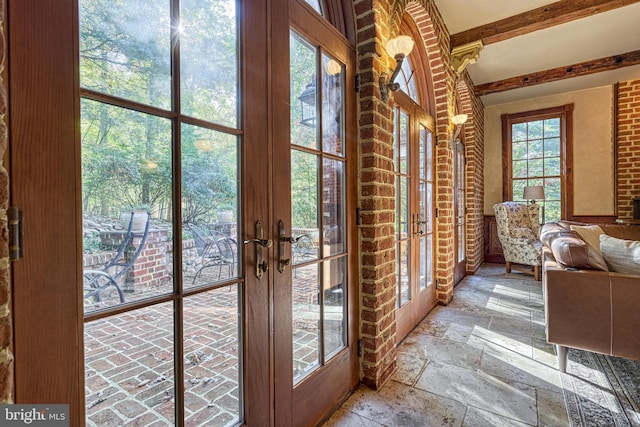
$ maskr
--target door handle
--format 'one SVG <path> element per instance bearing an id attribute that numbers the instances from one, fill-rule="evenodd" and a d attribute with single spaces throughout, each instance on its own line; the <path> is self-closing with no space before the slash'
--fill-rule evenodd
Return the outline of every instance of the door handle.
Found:
<path id="1" fill-rule="evenodd" d="M 269 267 L 267 261 L 263 260 L 262 253 L 263 248 L 271 248 L 273 244 L 272 239 L 263 239 L 263 229 L 261 221 L 257 221 L 255 225 L 255 238 L 242 241 L 245 244 L 256 243 L 256 265 L 255 274 L 258 279 L 262 278 L 263 273 L 267 272 Z"/>
<path id="2" fill-rule="evenodd" d="M 414 222 L 416 231 L 413 235 L 418 235 L 420 236 L 425 234 L 425 232 L 422 228 L 423 225 L 427 224 L 427 220 L 423 219 L 418 215 L 415 216 L 415 220 Z"/>
<path id="3" fill-rule="evenodd" d="M 265 248 L 271 248 L 273 243 L 272 240 L 268 239 L 250 239 L 248 240 L 244 240 L 244 244 L 252 243 L 254 242 L 259 245 Z"/>
<path id="4" fill-rule="evenodd" d="M 285 228 L 284 223 L 281 219 L 278 224 L 279 235 L 278 238 L 278 260 L 279 258 L 278 266 L 278 270 L 281 274 L 285 271 L 285 267 L 291 264 L 291 258 L 284 258 L 285 254 L 285 243 L 289 243 L 294 244 L 302 237 L 294 238 L 289 236 L 285 236 Z"/>

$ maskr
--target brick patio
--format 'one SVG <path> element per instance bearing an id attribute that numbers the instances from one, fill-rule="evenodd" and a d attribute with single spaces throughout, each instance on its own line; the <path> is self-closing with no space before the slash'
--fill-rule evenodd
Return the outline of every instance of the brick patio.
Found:
<path id="1" fill-rule="evenodd" d="M 165 426 L 174 424 L 175 403 L 173 303 L 164 303 L 85 323 L 85 391 L 88 426 Z M 238 284 L 225 287 L 184 298 L 184 324 L 185 426 L 223 426 L 236 423 L 239 419 L 239 403 Z M 319 364 L 319 338 L 320 325 L 319 286 L 317 278 L 318 264 L 313 264 L 297 269 L 294 275 L 294 373 L 299 380 Z M 341 296 L 325 306 L 325 344 L 329 353 L 343 345 L 344 320 Z M 142 287 L 134 294 L 127 294 L 127 302 L 170 291 L 169 284 L 159 287 Z M 218 269 L 213 269 L 200 280 L 218 280 Z M 229 277 L 224 269 L 222 280 Z"/>

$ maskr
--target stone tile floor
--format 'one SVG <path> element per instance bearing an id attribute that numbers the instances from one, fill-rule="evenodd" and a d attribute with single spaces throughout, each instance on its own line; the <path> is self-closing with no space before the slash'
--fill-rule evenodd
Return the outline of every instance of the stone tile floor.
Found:
<path id="1" fill-rule="evenodd" d="M 518 273 L 506 274 L 503 265 L 486 264 L 474 275 L 468 276 L 455 288 L 453 302 L 447 306 L 437 306 L 407 337 L 398 348 L 398 370 L 378 392 L 361 386 L 324 425 L 324 427 L 427 426 L 568 426 L 568 420 L 553 346 L 545 342 L 544 313 L 541 284 L 531 277 Z"/>

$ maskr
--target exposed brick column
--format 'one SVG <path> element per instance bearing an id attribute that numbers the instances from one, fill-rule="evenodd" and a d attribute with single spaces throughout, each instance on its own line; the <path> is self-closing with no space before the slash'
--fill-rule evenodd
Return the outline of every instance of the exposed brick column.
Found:
<path id="1" fill-rule="evenodd" d="M 360 80 L 359 104 L 360 174 L 359 205 L 361 209 L 361 225 L 360 229 L 361 247 L 361 336 L 363 348 L 362 371 L 362 382 L 373 388 L 378 388 L 385 383 L 395 370 L 395 334 L 396 330 L 395 307 L 395 262 L 394 229 L 395 192 L 394 183 L 392 108 L 381 100 L 378 83 L 380 74 L 387 71 L 388 63 L 381 41 L 389 39 L 388 16 L 388 3 L 362 0 L 354 2 L 357 25 L 357 49 L 358 73 Z"/>
<path id="2" fill-rule="evenodd" d="M 484 235 L 483 231 L 484 205 L 484 108 L 482 102 L 469 91 L 469 87 L 474 87 L 468 75 L 465 71 L 457 86 L 457 95 L 462 107 L 462 112 L 468 115 L 468 120 L 464 127 L 464 140 L 466 164 L 466 188 L 465 201 L 467 210 L 466 219 L 466 248 L 467 264 L 466 269 L 467 273 L 472 274 L 482 265 L 484 254 Z"/>
<path id="3" fill-rule="evenodd" d="M 619 82 L 618 87 L 617 143 L 617 203 L 618 217 L 629 219 L 633 217 L 632 199 L 640 196 L 640 80 Z"/>
<path id="4" fill-rule="evenodd" d="M 7 211 L 9 200 L 9 188 L 8 173 L 3 164 L 0 168 L 0 305 L 0 403 L 13 403 L 13 355 L 11 350 L 12 346 L 12 317 L 9 304 L 11 299 L 10 272 L 8 253 L 8 232 Z M 0 0 L 0 19 L 2 31 L 0 31 L 0 157 L 4 157 L 8 142 L 8 133 L 7 129 L 8 113 L 6 55 L 6 0 Z"/>
<path id="5" fill-rule="evenodd" d="M 446 304 L 451 301 L 453 294 L 454 238 L 453 183 L 453 157 L 449 142 L 454 129 L 449 119 L 454 113 L 455 98 L 454 89 L 455 76 L 449 65 L 450 59 L 449 35 L 433 0 L 408 1 L 404 0 L 356 0 L 353 4 L 356 18 L 358 74 L 360 81 L 360 91 L 358 95 L 360 181 L 358 205 L 361 209 L 360 243 L 361 287 L 361 336 L 363 344 L 362 382 L 376 389 L 387 380 L 395 369 L 396 324 L 395 313 L 395 297 L 396 293 L 394 231 L 395 200 L 393 152 L 393 129 L 391 104 L 381 102 L 378 85 L 379 76 L 393 64 L 393 59 L 387 57 L 383 43 L 397 35 L 402 16 L 406 11 L 414 20 L 423 39 L 415 42 L 424 44 L 433 86 L 428 95 L 434 99 L 435 136 L 436 142 L 436 184 L 435 205 L 439 213 L 435 229 L 436 278 L 438 282 L 438 302 Z M 474 141 L 470 148 L 474 162 L 469 191 L 474 193 L 472 208 L 477 215 L 471 223 L 469 252 L 474 270 L 482 262 L 483 216 L 483 105 L 473 94 L 468 94 L 468 108 L 475 118 L 467 126 L 470 140 Z"/>
<path id="6" fill-rule="evenodd" d="M 455 101 L 454 84 L 456 77 L 450 66 L 450 37 L 443 20 L 433 0 L 422 0 L 408 4 L 407 11 L 414 19 L 422 35 L 431 71 L 435 109 L 436 138 L 437 146 L 435 151 L 436 161 L 436 183 L 435 206 L 438 212 L 435 227 L 436 280 L 438 284 L 437 299 L 439 303 L 448 304 L 453 296 L 453 275 L 455 259 L 454 229 L 455 221 L 453 183 L 454 185 L 453 166 L 453 157 L 449 141 L 455 129 L 449 118 L 455 114 Z"/>

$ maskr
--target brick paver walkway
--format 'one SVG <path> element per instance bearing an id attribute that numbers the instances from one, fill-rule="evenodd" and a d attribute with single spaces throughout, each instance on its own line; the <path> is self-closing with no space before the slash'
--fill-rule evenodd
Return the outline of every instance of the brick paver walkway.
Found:
<path id="1" fill-rule="evenodd" d="M 173 308 L 171 303 L 164 303 L 85 324 L 85 363 L 87 418 L 88 425 L 101 426 L 135 425 L 140 426 L 165 426 L 174 424 L 175 401 Z M 187 426 L 223 426 L 238 418 L 239 409 L 238 394 L 238 315 L 236 286 L 195 295 L 184 300 L 184 330 L 185 418 Z"/>
<path id="2" fill-rule="evenodd" d="M 85 382 L 87 426 L 166 426 L 174 424 L 175 402 L 173 303 L 164 303 L 85 323 Z M 185 418 L 187 426 L 224 426 L 239 421 L 239 345 L 238 286 L 227 287 L 194 295 L 184 299 L 184 360 Z M 320 362 L 320 308 L 319 304 L 318 265 L 298 268 L 293 279 L 294 322 L 293 326 L 294 372 L 301 379 Z M 330 352 L 342 346 L 344 329 L 342 301 L 341 297 L 325 307 L 325 352 Z M 135 295 L 127 294 L 127 302 L 169 291 L 168 284 L 166 289 L 139 289 Z M 217 280 L 218 270 L 213 269 L 211 280 Z"/>

